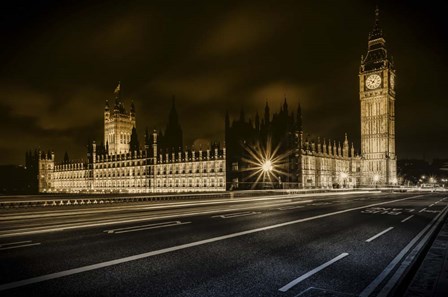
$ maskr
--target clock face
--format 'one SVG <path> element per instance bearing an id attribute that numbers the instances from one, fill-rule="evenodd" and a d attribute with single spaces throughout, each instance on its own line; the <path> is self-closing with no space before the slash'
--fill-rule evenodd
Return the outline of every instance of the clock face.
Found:
<path id="1" fill-rule="evenodd" d="M 395 85 L 395 79 L 393 75 L 391 75 L 390 78 L 390 85 L 393 89 Z"/>
<path id="2" fill-rule="evenodd" d="M 381 83 L 381 77 L 377 74 L 373 74 L 368 76 L 365 83 L 367 88 L 370 89 L 375 89 L 379 87 Z"/>

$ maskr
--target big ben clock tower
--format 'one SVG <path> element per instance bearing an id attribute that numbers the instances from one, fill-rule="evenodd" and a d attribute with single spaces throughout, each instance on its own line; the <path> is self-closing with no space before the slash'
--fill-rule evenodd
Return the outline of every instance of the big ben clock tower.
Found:
<path id="1" fill-rule="evenodd" d="M 379 23 L 379 11 L 377 7 L 375 14 L 375 23 L 373 29 L 369 34 L 367 55 L 361 58 L 361 63 L 359 75 L 361 118 L 361 142 L 362 174 L 361 183 L 366 186 L 392 185 L 397 183 L 397 176 L 395 146 L 395 79 L 396 75 L 393 62 L 388 56 L 386 46 L 386 42 L 383 36 Z"/>

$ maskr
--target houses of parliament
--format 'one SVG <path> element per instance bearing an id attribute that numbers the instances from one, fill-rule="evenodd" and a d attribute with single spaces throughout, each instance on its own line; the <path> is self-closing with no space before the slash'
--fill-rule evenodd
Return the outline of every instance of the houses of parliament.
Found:
<path id="1" fill-rule="evenodd" d="M 316 188 L 388 186 L 397 184 L 397 176 L 395 146 L 395 89 L 396 73 L 393 61 L 388 54 L 384 37 L 379 22 L 379 12 L 377 8 L 373 28 L 369 34 L 367 53 L 362 57 L 359 72 L 359 89 L 361 132 L 361 147 L 358 151 L 345 134 L 340 141 L 308 136 L 303 130 L 301 105 L 291 110 L 286 99 L 278 112 L 272 114 L 267 101 L 262 116 L 256 114 L 254 120 L 247 119 L 244 110 L 233 120 L 227 112 L 225 118 L 225 145 L 214 144 L 206 149 L 186 149 L 183 145 L 183 132 L 179 122 L 174 100 L 169 115 L 168 123 L 164 131 L 146 132 L 141 146 L 136 131 L 136 107 L 131 103 L 129 112 L 124 107 L 120 83 L 114 91 L 113 106 L 106 100 L 104 112 L 104 140 L 97 145 L 94 141 L 88 145 L 86 161 L 75 163 L 67 159 L 57 164 L 53 152 L 34 151 L 26 153 L 26 167 L 33 177 L 39 192 L 89 192 L 94 193 L 117 192 L 142 193 L 197 192 L 209 192 L 242 189 L 287 188 Z"/>

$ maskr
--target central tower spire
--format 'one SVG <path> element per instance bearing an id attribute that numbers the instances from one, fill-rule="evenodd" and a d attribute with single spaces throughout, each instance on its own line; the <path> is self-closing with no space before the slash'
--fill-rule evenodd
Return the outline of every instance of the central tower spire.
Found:
<path id="1" fill-rule="evenodd" d="M 375 20 L 373 30 L 369 33 L 367 54 L 361 61 L 359 76 L 360 97 L 361 107 L 361 151 L 363 174 L 361 183 L 367 186 L 378 185 L 391 185 L 397 183 L 396 168 L 395 139 L 395 79 L 396 75 L 394 67 L 388 56 L 382 30 L 379 23 L 379 8 L 375 9 Z"/>

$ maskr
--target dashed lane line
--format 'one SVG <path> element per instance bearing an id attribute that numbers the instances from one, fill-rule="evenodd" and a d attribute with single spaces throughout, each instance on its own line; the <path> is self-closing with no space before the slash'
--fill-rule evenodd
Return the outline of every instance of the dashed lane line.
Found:
<path id="1" fill-rule="evenodd" d="M 27 240 L 25 241 L 14 242 L 8 243 L 4 243 L 0 244 L 0 248 L 1 248 L 6 246 L 15 245 L 27 243 L 33 242 L 31 240 Z"/>
<path id="2" fill-rule="evenodd" d="M 394 227 L 390 227 L 377 234 L 366 240 L 365 242 L 370 242 L 381 236 L 390 231 L 393 229 L 394 229 Z"/>
<path id="3" fill-rule="evenodd" d="M 295 279 L 281 288 L 280 287 L 279 291 L 284 292 L 286 292 L 293 287 L 299 283 L 310 277 L 315 274 L 331 265 L 336 262 L 344 258 L 350 254 L 346 253 L 343 253 L 338 256 L 327 262 L 319 266 L 299 277 Z"/>
<path id="4" fill-rule="evenodd" d="M 296 206 L 291 206 L 281 207 L 277 209 L 280 210 L 290 210 L 300 208 L 302 208 L 306 206 L 298 205 Z"/>
<path id="5" fill-rule="evenodd" d="M 137 260 L 143 259 L 154 256 L 168 253 L 193 247 L 238 237 L 263 231 L 265 231 L 300 223 L 350 212 L 379 205 L 388 204 L 422 197 L 424 195 L 417 195 L 410 197 L 361 206 L 337 211 L 301 219 L 286 222 L 263 227 L 239 232 L 207 239 L 171 247 L 130 256 L 113 260 L 93 264 L 49 274 L 39 276 L 0 285 L 0 291 L 2 291 L 27 285 L 38 283 L 49 280 L 56 279 L 76 274 L 108 267 Z"/>
<path id="6" fill-rule="evenodd" d="M 20 248 L 34 246 L 42 244 L 40 243 L 30 243 L 33 241 L 23 241 L 21 242 L 7 243 L 0 245 L 0 251 L 4 250 L 8 250 Z"/>
<path id="7" fill-rule="evenodd" d="M 245 212 L 235 213 L 219 215 L 212 216 L 212 218 L 219 218 L 226 219 L 240 217 L 254 215 L 261 213 L 259 212 L 255 212 L 251 211 L 253 212 Z"/>
<path id="8" fill-rule="evenodd" d="M 410 216 L 406 218 L 401 221 L 403 223 L 409 220 L 413 217 L 415 216 L 413 215 Z"/>
<path id="9" fill-rule="evenodd" d="M 118 234 L 125 233 L 134 232 L 153 229 L 163 228 L 177 226 L 182 225 L 189 224 L 192 222 L 171 221 L 170 222 L 166 222 L 151 224 L 134 226 L 121 228 L 106 230 L 102 231 L 110 234 Z"/>
<path id="10" fill-rule="evenodd" d="M 384 297 L 391 296 L 391 292 L 396 286 L 399 281 L 412 263 L 414 263 L 414 260 L 418 255 L 421 251 L 423 247 L 428 241 L 430 237 L 435 231 L 442 219 L 446 217 L 446 207 L 444 213 L 439 215 L 440 216 L 437 223 L 433 224 L 431 228 L 420 241 L 407 256 L 401 263 L 399 267 L 389 279 L 385 286 L 381 290 L 377 296 L 380 297 Z"/>
<path id="11" fill-rule="evenodd" d="M 442 214 L 447 210 L 448 206 L 443 209 L 443 212 L 434 217 L 432 221 L 411 240 L 401 251 L 388 265 L 360 294 L 359 297 L 367 297 L 371 295 L 376 289 L 386 278 L 394 269 L 403 258 L 415 244 L 419 241 L 422 236 L 426 234 L 427 230 L 443 217 Z"/>

